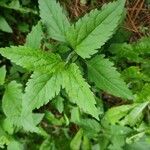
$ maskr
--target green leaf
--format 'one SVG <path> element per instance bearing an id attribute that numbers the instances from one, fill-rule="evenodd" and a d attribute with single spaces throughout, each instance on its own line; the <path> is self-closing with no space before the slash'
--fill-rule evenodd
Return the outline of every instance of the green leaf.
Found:
<path id="1" fill-rule="evenodd" d="M 34 49 L 40 49 L 41 45 L 41 42 L 43 34 L 42 29 L 41 23 L 40 20 L 36 26 L 33 26 L 32 31 L 27 35 L 26 42 L 25 46 L 30 47 Z"/>
<path id="2" fill-rule="evenodd" d="M 55 72 L 55 74 L 51 74 L 45 73 L 45 74 L 37 72 L 34 72 L 28 82 L 26 87 L 24 96 L 23 101 L 23 113 L 26 117 L 30 111 L 31 113 L 35 108 L 39 108 L 44 105 L 46 104 L 60 92 L 62 81 L 62 76 L 60 72 Z"/>
<path id="3" fill-rule="evenodd" d="M 108 59 L 102 58 L 104 57 L 100 55 L 95 57 L 91 60 L 87 62 L 88 68 L 88 76 L 90 80 L 91 81 L 95 83 L 97 87 L 113 95 L 127 99 L 131 99 L 133 98 L 132 94 L 125 83 L 120 77 L 120 75 L 113 66 L 113 62 L 112 64 Z"/>
<path id="4" fill-rule="evenodd" d="M 52 53 L 46 52 L 47 51 L 37 50 L 35 51 L 31 48 L 22 46 L 16 47 L 18 46 L 11 46 L 13 47 L 0 48 L 0 54 L 1 54 L 5 57 L 9 59 L 13 62 L 27 69 L 32 71 L 37 70 L 43 72 L 52 72 L 60 65 L 61 59 L 59 56 Z"/>
<path id="5" fill-rule="evenodd" d="M 17 83 L 15 82 L 17 81 L 13 81 L 9 83 L 6 88 L 2 101 L 2 107 L 5 114 L 8 119 L 15 125 L 19 125 L 20 123 L 20 122 L 19 118 L 21 113 L 22 107 L 22 85 Z"/>
<path id="6" fill-rule="evenodd" d="M 5 32 L 12 33 L 13 32 L 11 28 L 7 22 L 4 17 L 0 16 L 0 30 L 4 31 Z"/>
<path id="7" fill-rule="evenodd" d="M 3 85 L 5 81 L 6 71 L 6 70 L 5 66 L 4 66 L 0 68 L 0 85 Z"/>
<path id="8" fill-rule="evenodd" d="M 82 141 L 83 131 L 84 130 L 80 129 L 72 140 L 70 144 L 70 146 L 71 150 L 80 150 L 81 143 Z"/>
<path id="9" fill-rule="evenodd" d="M 111 123 L 109 124 L 115 125 L 117 123 L 127 115 L 132 109 L 136 107 L 136 104 L 132 105 L 124 105 L 116 107 L 114 107 L 110 109 L 106 112 L 104 117 L 102 121 L 105 125 Z"/>
<path id="10" fill-rule="evenodd" d="M 75 25 L 76 26 L 73 25 L 67 33 L 67 37 L 68 41 L 73 48 L 76 52 L 79 55 L 83 58 L 90 58 L 91 56 L 92 55 L 96 53 L 98 48 L 101 48 L 106 42 L 113 34 L 117 27 L 120 19 L 121 19 L 124 9 L 124 5 L 125 1 L 124 0 L 121 0 L 114 2 L 104 6 L 103 8 L 102 6 L 102 10 L 94 10 L 89 13 L 79 20 Z"/>
<path id="11" fill-rule="evenodd" d="M 71 64 L 65 72 L 63 77 L 64 81 L 63 85 L 66 90 L 66 91 L 69 96 L 69 100 L 74 103 L 76 103 L 79 107 L 80 109 L 98 119 L 98 114 L 99 116 L 98 110 L 95 105 L 96 103 L 95 99 L 94 98 L 94 94 L 91 92 L 90 87 L 85 81 L 82 77 L 81 74 L 81 73 L 77 65 L 75 64 Z"/>
<path id="12" fill-rule="evenodd" d="M 63 10 L 59 4 L 59 3 L 56 2 L 56 0 L 39 0 L 40 16 L 42 20 L 42 21 L 46 27 L 49 38 L 50 36 L 53 39 L 64 42 L 66 41 L 65 34 L 67 30 L 70 25 L 68 20 L 66 16 L 65 17 L 64 12 Z"/>

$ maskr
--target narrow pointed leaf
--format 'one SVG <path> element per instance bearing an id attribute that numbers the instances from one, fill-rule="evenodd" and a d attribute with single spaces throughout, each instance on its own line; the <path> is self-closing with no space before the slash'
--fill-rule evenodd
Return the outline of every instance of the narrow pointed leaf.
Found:
<path id="1" fill-rule="evenodd" d="M 113 63 L 111 62 L 107 59 L 103 58 L 103 56 L 96 56 L 91 60 L 87 62 L 88 68 L 88 76 L 90 81 L 94 82 L 97 87 L 113 95 L 124 98 L 125 99 L 132 99 L 133 97 L 131 92 L 128 88 L 124 81 L 121 78 L 119 72 L 118 73 L 114 67 L 113 68 Z"/>
<path id="2" fill-rule="evenodd" d="M 122 124 L 126 125 L 125 124 L 132 126 L 137 125 L 135 124 L 141 122 L 144 116 L 143 112 L 145 108 L 146 108 L 149 103 L 150 102 L 145 102 L 140 104 L 139 104 L 134 108 L 133 109 L 128 115 L 126 115 L 125 119 L 124 119 Z"/>
<path id="3" fill-rule="evenodd" d="M 16 47 L 18 46 L 11 46 L 13 47 L 0 48 L 0 54 L 9 59 L 13 62 L 27 69 L 32 71 L 37 70 L 43 72 L 53 72 L 57 67 L 58 65 L 58 68 L 61 61 L 61 58 L 58 56 L 52 53 L 46 52 L 41 50 L 37 50 L 35 51 L 31 48 L 22 46 Z"/>
<path id="4" fill-rule="evenodd" d="M 27 35 L 26 42 L 25 46 L 30 47 L 36 50 L 36 49 L 40 49 L 41 45 L 41 41 L 43 36 L 42 28 L 40 20 L 36 26 L 33 26 L 32 31 Z"/>
<path id="5" fill-rule="evenodd" d="M 79 150 L 82 142 L 83 131 L 84 130 L 80 129 L 72 140 L 70 144 L 70 146 L 71 150 Z"/>
<path id="6" fill-rule="evenodd" d="M 42 20 L 42 21 L 46 27 L 49 38 L 50 36 L 51 38 L 56 40 L 65 42 L 66 41 L 65 38 L 65 33 L 70 25 L 69 26 L 69 22 L 66 16 L 65 15 L 65 14 L 59 3 L 56 2 L 56 0 L 39 0 L 40 16 Z"/>
<path id="7" fill-rule="evenodd" d="M 67 94 L 68 94 L 71 101 L 71 102 L 76 103 L 79 107 L 80 108 L 85 112 L 92 115 L 94 117 L 98 119 L 98 111 L 95 105 L 96 103 L 95 98 L 94 100 L 94 95 L 90 89 L 90 87 L 85 81 L 82 77 L 79 69 L 77 65 L 72 63 L 66 71 L 63 78 L 64 80 L 64 85 L 63 85 L 66 90 Z"/>

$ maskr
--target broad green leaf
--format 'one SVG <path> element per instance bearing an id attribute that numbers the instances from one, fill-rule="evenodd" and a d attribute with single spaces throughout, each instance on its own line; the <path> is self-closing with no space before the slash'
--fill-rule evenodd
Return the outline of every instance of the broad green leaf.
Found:
<path id="1" fill-rule="evenodd" d="M 0 16 L 0 30 L 4 31 L 5 32 L 12 33 L 13 32 L 11 28 L 7 22 L 4 17 Z"/>
<path id="2" fill-rule="evenodd" d="M 127 99 L 131 99 L 133 98 L 132 94 L 125 83 L 121 78 L 119 72 L 118 73 L 114 67 L 113 68 L 113 63 L 109 61 L 110 60 L 104 58 L 104 57 L 100 55 L 95 57 L 94 58 L 87 62 L 88 68 L 88 76 L 90 81 L 94 82 L 97 87 L 113 95 Z"/>
<path id="3" fill-rule="evenodd" d="M 67 33 L 67 39 L 70 44 L 72 47 L 76 52 L 79 55 L 83 58 L 90 58 L 91 56 L 92 55 L 96 53 L 98 48 L 101 48 L 106 42 L 113 34 L 117 27 L 120 19 L 121 19 L 124 9 L 124 5 L 125 1 L 123 0 L 118 0 L 118 1 L 110 3 L 109 4 L 104 6 L 100 11 L 96 9 L 87 14 L 76 23 L 74 27 L 74 24 Z"/>
<path id="4" fill-rule="evenodd" d="M 55 74 L 51 74 L 45 73 L 45 74 L 37 72 L 34 72 L 28 82 L 26 87 L 24 96 L 23 101 L 23 114 L 29 115 L 27 114 L 36 108 L 39 108 L 44 105 L 46 104 L 60 92 L 60 90 L 62 82 L 62 76 L 60 72 L 55 72 Z"/>
<path id="5" fill-rule="evenodd" d="M 0 54 L 1 54 L 5 57 L 9 59 L 13 62 L 27 69 L 32 71 L 37 70 L 43 72 L 53 72 L 57 67 L 58 65 L 58 69 L 60 66 L 61 58 L 57 55 L 45 51 L 39 50 L 34 51 L 32 48 L 22 46 L 16 47 L 18 46 L 11 46 L 13 47 L 0 48 Z"/>
<path id="6" fill-rule="evenodd" d="M 6 88 L 2 101 L 2 107 L 5 114 L 8 120 L 9 120 L 15 125 L 19 125 L 20 123 L 20 122 L 19 118 L 21 113 L 22 107 L 22 95 L 23 97 L 22 90 L 22 85 L 17 83 L 15 82 L 17 81 L 13 81 L 9 83 Z"/>
<path id="7" fill-rule="evenodd" d="M 0 68 L 0 85 L 3 85 L 5 81 L 6 71 L 6 70 L 5 66 L 4 66 Z"/>
<path id="8" fill-rule="evenodd" d="M 42 21 L 46 27 L 48 36 L 52 38 L 53 39 L 64 42 L 66 41 L 65 35 L 67 30 L 70 25 L 68 20 L 64 13 L 64 12 L 59 3 L 56 2 L 56 0 L 39 0 L 40 16 L 42 20 Z"/>
<path id="9" fill-rule="evenodd" d="M 43 34 L 42 29 L 41 23 L 40 20 L 36 26 L 33 26 L 32 31 L 27 35 L 26 42 L 25 46 L 30 47 L 36 50 L 36 49 L 40 49 L 41 45 L 41 42 Z"/>
<path id="10" fill-rule="evenodd" d="M 75 64 L 71 64 L 66 70 L 63 77 L 64 81 L 63 85 L 66 90 L 67 93 L 69 97 L 69 100 L 74 103 L 78 105 L 80 109 L 98 119 L 98 114 L 99 116 L 98 110 L 95 105 L 96 103 L 95 99 L 94 98 L 94 94 L 91 92 L 90 87 L 85 81 L 82 77 L 81 74 L 81 73 L 77 65 Z"/>
<path id="11" fill-rule="evenodd" d="M 80 150 L 80 148 L 82 141 L 83 131 L 84 130 L 80 129 L 72 140 L 70 144 L 70 146 L 71 150 Z"/>

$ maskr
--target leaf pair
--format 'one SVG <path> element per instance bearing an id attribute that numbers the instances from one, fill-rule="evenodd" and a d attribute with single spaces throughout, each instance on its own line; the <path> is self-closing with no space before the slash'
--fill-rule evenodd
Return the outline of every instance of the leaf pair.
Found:
<path id="1" fill-rule="evenodd" d="M 118 25 L 118 23 L 122 16 L 124 9 L 124 2 L 126 1 L 119 0 L 121 1 L 113 2 L 103 6 L 101 11 L 97 10 L 94 10 L 87 14 L 76 23 L 75 25 L 71 26 L 71 27 L 67 33 L 67 39 L 69 43 L 73 48 L 78 55 L 85 59 L 85 58 L 89 58 L 99 50 L 96 50 L 102 47 L 113 34 L 116 29 Z"/>
<path id="2" fill-rule="evenodd" d="M 47 28 L 49 37 L 62 42 L 66 42 L 74 49 L 77 54 L 83 58 L 90 58 L 91 56 L 92 55 L 96 53 L 98 48 L 101 48 L 105 43 L 113 34 L 116 29 L 121 18 L 124 10 L 124 5 L 125 1 L 123 0 L 111 3 L 102 7 L 102 10 L 94 10 L 87 14 L 73 25 L 70 26 L 70 24 L 66 16 L 64 15 L 63 10 L 58 3 L 57 4 L 55 0 L 39 0 L 40 14 L 43 23 L 46 27 Z M 57 14 L 56 12 L 57 9 Z"/>

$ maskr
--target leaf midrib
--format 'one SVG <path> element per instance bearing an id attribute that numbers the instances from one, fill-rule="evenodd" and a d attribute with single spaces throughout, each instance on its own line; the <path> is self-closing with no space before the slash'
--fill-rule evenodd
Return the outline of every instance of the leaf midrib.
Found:
<path id="1" fill-rule="evenodd" d="M 117 86 L 116 87 L 113 83 L 112 85 L 112 82 L 111 83 L 109 79 L 108 81 L 108 78 L 102 74 L 102 73 L 97 70 L 89 63 L 87 63 L 89 67 L 93 70 L 94 70 L 95 73 L 99 75 L 100 73 L 100 76 L 107 82 L 105 83 L 111 84 L 111 86 L 115 88 L 116 89 L 117 87 L 118 90 L 123 92 L 124 93 L 125 93 L 124 90 L 123 90 Z M 129 97 L 127 94 L 124 94 L 124 96 Z M 96 74 L 95 77 L 97 78 Z M 120 95 L 119 93 L 118 95 Z"/>
<path id="2" fill-rule="evenodd" d="M 84 41 L 88 38 L 91 33 L 92 35 L 92 31 L 93 33 L 101 24 L 103 22 L 108 19 L 106 18 L 110 16 L 115 12 L 113 11 L 103 20 L 93 29 L 88 33 L 88 35 L 83 38 L 75 47 L 76 51 L 78 48 L 77 47 Z M 120 5 L 117 5 L 117 9 L 116 7 L 117 10 Z M 98 16 L 97 14 L 96 18 Z"/>

